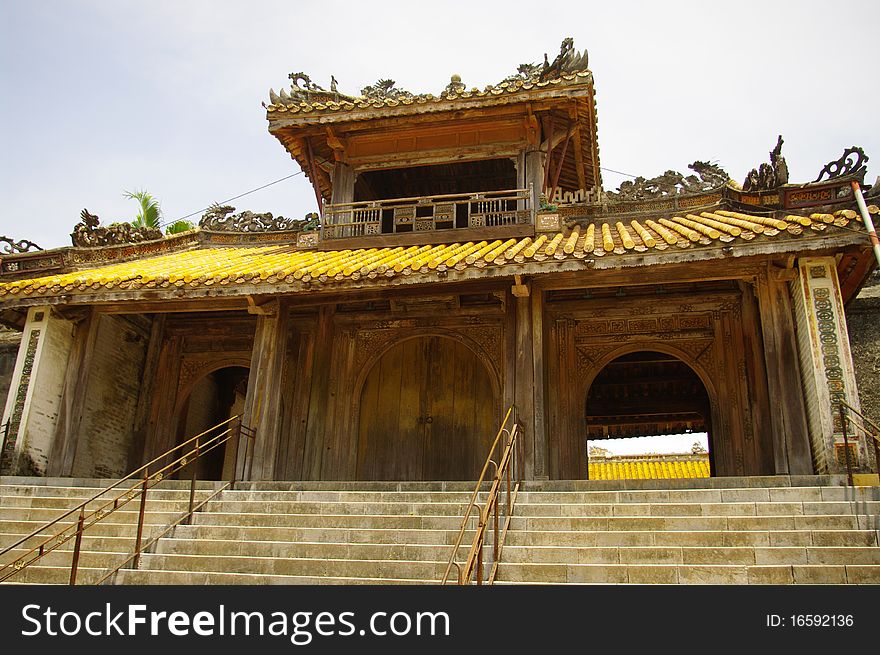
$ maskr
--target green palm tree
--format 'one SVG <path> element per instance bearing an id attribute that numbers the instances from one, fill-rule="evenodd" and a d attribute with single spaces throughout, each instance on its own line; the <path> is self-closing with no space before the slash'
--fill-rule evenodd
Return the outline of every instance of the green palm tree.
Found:
<path id="1" fill-rule="evenodd" d="M 124 191 L 124 197 L 135 200 L 140 204 L 140 211 L 131 224 L 136 227 L 144 227 L 157 229 L 160 227 L 161 211 L 158 200 L 146 191 L 140 191 L 132 192 Z"/>

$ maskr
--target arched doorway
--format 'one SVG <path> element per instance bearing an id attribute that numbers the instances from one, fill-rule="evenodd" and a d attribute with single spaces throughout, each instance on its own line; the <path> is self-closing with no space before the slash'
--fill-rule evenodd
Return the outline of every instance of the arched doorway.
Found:
<path id="1" fill-rule="evenodd" d="M 177 431 L 177 443 L 180 443 L 235 415 L 242 413 L 246 395 L 249 369 L 242 366 L 228 366 L 210 372 L 193 385 L 180 410 Z M 199 479 L 218 480 L 231 478 L 233 464 L 231 455 L 234 449 L 227 449 L 225 444 L 207 453 L 199 459 L 197 474 Z M 180 477 L 190 477 L 191 468 L 180 472 Z"/>
<path id="2" fill-rule="evenodd" d="M 473 351 L 455 339 L 437 336 L 424 336 L 406 340 L 393 346 L 371 367 L 360 393 L 357 478 L 361 480 L 473 480 L 477 478 L 495 435 L 498 407 L 490 373 Z"/>
<path id="3" fill-rule="evenodd" d="M 692 368 L 676 356 L 656 351 L 637 351 L 619 356 L 607 364 L 594 378 L 586 397 L 587 476 L 603 479 L 691 477 L 705 477 L 714 473 L 714 449 L 712 445 L 711 407 L 709 395 L 703 382 Z"/>

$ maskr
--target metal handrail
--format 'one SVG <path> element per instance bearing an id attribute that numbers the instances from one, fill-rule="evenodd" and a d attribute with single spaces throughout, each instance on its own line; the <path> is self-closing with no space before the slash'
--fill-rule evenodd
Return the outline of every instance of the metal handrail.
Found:
<path id="1" fill-rule="evenodd" d="M 489 585 L 494 582 L 506 535 L 512 516 L 513 509 L 522 479 L 521 450 L 518 446 L 521 429 L 515 416 L 515 406 L 510 406 L 490 449 L 470 500 L 464 513 L 461 525 L 441 581 L 442 586 L 447 584 L 454 566 L 458 571 L 457 580 L 458 585 L 468 584 L 476 571 L 476 584 L 482 585 L 484 576 L 483 554 L 487 529 L 491 516 L 493 523 L 493 564 L 487 579 Z M 463 566 L 457 562 L 457 556 L 474 509 L 479 511 L 476 533 Z M 496 468 L 488 495 L 482 507 L 476 502 L 490 465 Z M 506 506 L 505 523 L 502 530 L 499 525 L 500 488 L 506 478 Z M 507 436 L 499 462 L 494 461 L 493 457 L 503 435 Z"/>
<path id="2" fill-rule="evenodd" d="M 233 486 L 236 480 L 236 470 L 241 436 L 248 438 L 248 446 L 255 439 L 254 430 L 241 424 L 241 415 L 236 415 L 175 446 L 56 518 L 0 551 L 0 557 L 17 548 L 78 512 L 76 523 L 67 525 L 42 541 L 14 560 L 0 567 L 0 582 L 6 580 L 71 540 L 76 539 L 71 566 L 70 585 L 75 584 L 82 537 L 85 530 L 109 516 L 140 496 L 140 507 L 134 551 L 125 562 L 133 561 L 136 568 L 140 555 L 146 547 L 142 543 L 147 491 L 165 479 L 189 465 L 192 471 L 188 511 L 175 522 L 175 526 L 187 519 L 208 501 L 203 501 L 196 507 L 194 503 L 196 483 L 198 479 L 196 463 L 201 457 L 231 440 L 235 439 L 232 479 L 208 499 Z M 138 481 L 96 509 L 86 512 L 86 506 L 125 483 L 136 478 Z M 150 467 L 158 462 L 170 458 L 170 462 L 151 474 Z M 199 439 L 225 426 L 223 430 L 203 441 Z M 193 447 L 182 455 L 174 454 L 192 443 Z"/>
<path id="3" fill-rule="evenodd" d="M 876 468 L 879 476 L 880 474 L 880 427 L 870 419 L 845 401 L 838 400 L 838 410 L 840 415 L 844 444 L 845 463 L 847 471 L 848 484 L 853 487 L 853 469 L 849 449 L 849 437 L 847 427 L 848 423 L 860 430 L 867 436 L 871 438 L 874 451 Z M 849 416 L 846 411 L 851 412 L 860 418 L 861 420 L 870 425 L 875 432 L 870 431 L 863 423 L 860 423 Z"/>

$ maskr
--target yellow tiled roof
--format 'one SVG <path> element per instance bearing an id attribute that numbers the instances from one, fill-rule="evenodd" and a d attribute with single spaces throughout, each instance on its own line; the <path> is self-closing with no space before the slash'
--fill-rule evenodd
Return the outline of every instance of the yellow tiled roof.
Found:
<path id="1" fill-rule="evenodd" d="M 698 461 L 666 461 L 662 460 L 650 461 L 616 462 L 589 462 L 589 480 L 652 479 L 705 478 L 710 476 L 709 460 L 705 459 Z"/>
<path id="2" fill-rule="evenodd" d="M 657 219 L 627 220 L 607 219 L 561 232 L 516 239 L 399 247 L 384 247 L 323 251 L 311 250 L 293 251 L 275 246 L 218 248 L 203 248 L 72 272 L 0 283 L 0 301 L 35 295 L 55 295 L 89 291 L 221 286 L 309 282 L 313 285 L 336 281 L 388 278 L 435 271 L 458 270 L 535 262 L 573 260 L 617 254 L 710 246 L 719 242 L 749 241 L 760 235 L 771 237 L 783 231 L 799 235 L 806 229 L 821 231 L 832 225 L 843 227 L 858 217 L 852 210 L 841 210 L 833 214 L 789 215 L 783 220 L 715 209 L 711 211 Z"/>

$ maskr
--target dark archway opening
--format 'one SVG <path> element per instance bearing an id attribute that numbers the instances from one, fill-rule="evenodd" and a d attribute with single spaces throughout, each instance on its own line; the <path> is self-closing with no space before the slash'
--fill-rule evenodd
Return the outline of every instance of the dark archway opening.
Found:
<path id="1" fill-rule="evenodd" d="M 177 432 L 177 444 L 186 440 L 231 417 L 242 413 L 246 395 L 249 369 L 241 366 L 231 366 L 217 370 L 206 375 L 194 385 L 181 409 Z M 214 480 L 227 479 L 231 476 L 234 464 L 231 460 L 233 448 L 226 449 L 227 443 L 215 448 L 201 457 L 196 464 L 198 479 Z M 191 476 L 192 470 L 188 467 L 178 473 L 179 477 L 186 478 Z"/>
<path id="2" fill-rule="evenodd" d="M 603 479 L 705 477 L 714 474 L 710 402 L 708 393 L 701 379 L 690 367 L 677 357 L 656 351 L 638 351 L 621 356 L 608 363 L 594 379 L 586 398 L 586 442 L 588 467 L 587 477 Z M 682 451 L 680 443 L 690 442 Z"/>

